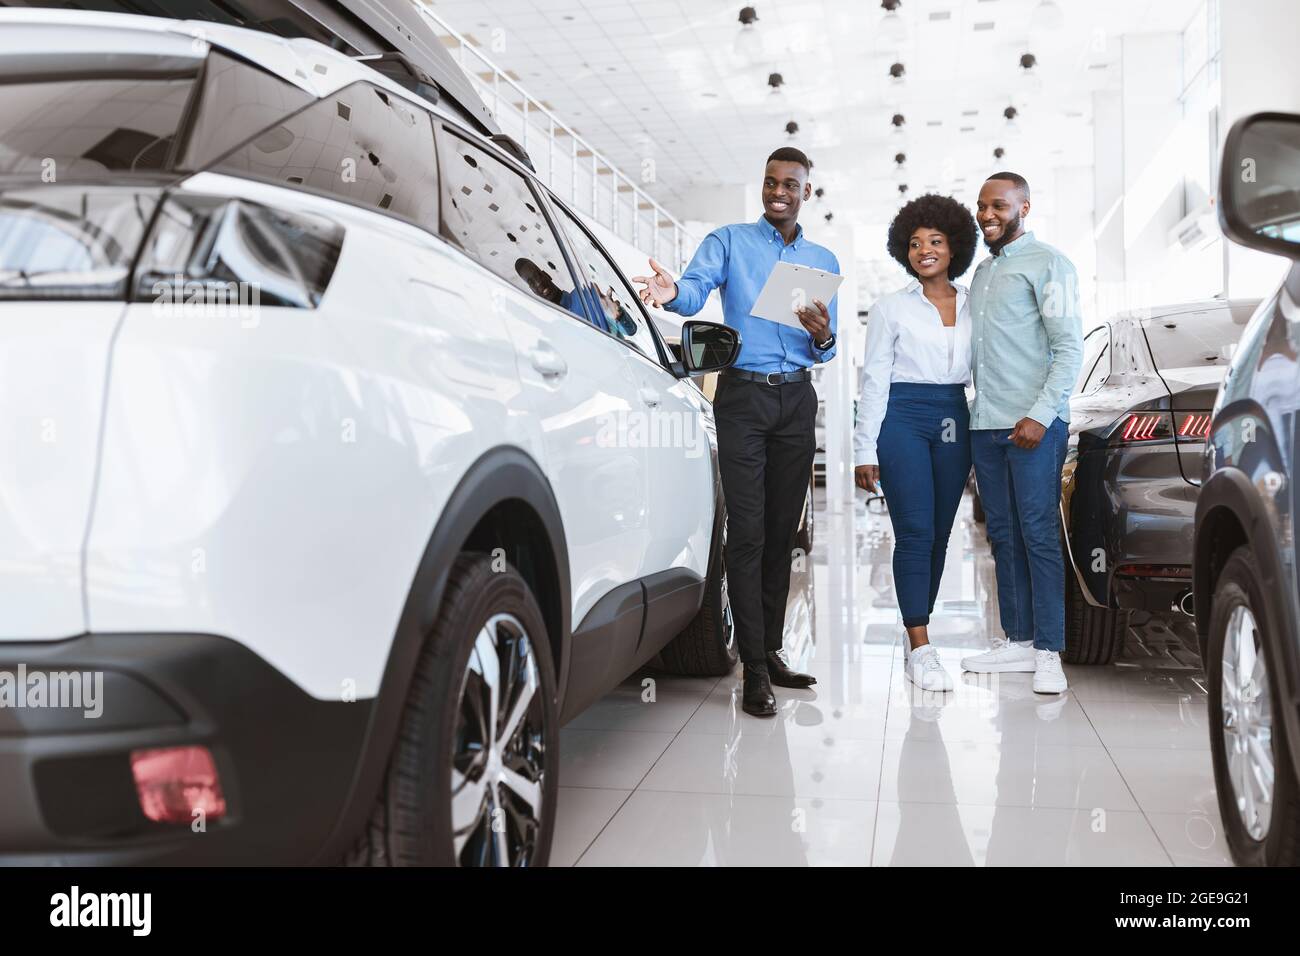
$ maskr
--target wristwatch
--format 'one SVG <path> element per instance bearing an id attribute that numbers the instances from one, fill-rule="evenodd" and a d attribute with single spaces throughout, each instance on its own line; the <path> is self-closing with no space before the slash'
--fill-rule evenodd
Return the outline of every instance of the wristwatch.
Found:
<path id="1" fill-rule="evenodd" d="M 820 351 L 826 351 L 835 345 L 836 341 L 836 336 L 832 333 L 828 339 L 824 342 L 818 342 L 814 341 L 814 347 Z"/>

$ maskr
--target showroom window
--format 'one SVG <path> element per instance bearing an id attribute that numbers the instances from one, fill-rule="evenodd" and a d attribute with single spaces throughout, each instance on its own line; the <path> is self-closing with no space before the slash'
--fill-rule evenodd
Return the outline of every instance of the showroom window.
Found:
<path id="1" fill-rule="evenodd" d="M 317 102 L 258 135 L 211 167 L 217 172 L 266 180 L 282 185 L 322 193 L 374 210 L 395 214 L 430 230 L 437 230 L 438 174 L 430 114 L 403 99 L 367 83 L 357 83 Z"/>
<path id="2" fill-rule="evenodd" d="M 567 310 L 586 321 L 591 321 L 581 290 L 577 290 L 558 241 L 526 179 L 479 147 L 450 131 L 439 128 L 438 142 L 442 160 L 442 235 L 488 269 L 517 288 Z"/>
<path id="3" fill-rule="evenodd" d="M 637 303 L 637 297 L 630 287 L 626 285 L 618 269 L 591 239 L 584 228 L 562 207 L 556 204 L 557 216 L 565 231 L 575 252 L 580 277 L 590 290 L 589 301 L 602 311 L 607 331 L 632 345 L 655 362 L 660 361 L 653 335 Z"/>

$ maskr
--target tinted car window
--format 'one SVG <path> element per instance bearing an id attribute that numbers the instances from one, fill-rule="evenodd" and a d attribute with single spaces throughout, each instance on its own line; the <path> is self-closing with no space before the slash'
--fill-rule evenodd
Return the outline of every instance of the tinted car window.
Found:
<path id="1" fill-rule="evenodd" d="M 1215 366 L 1227 365 L 1243 327 L 1234 322 L 1231 310 L 1226 308 L 1215 308 L 1196 312 L 1153 318 L 1143 322 L 1143 329 L 1158 369 Z"/>
<path id="2" fill-rule="evenodd" d="M 433 230 L 437 227 L 438 177 L 431 117 L 427 112 L 368 83 L 357 83 L 318 101 L 258 135 L 214 164 L 212 170 L 237 176 L 251 176 L 284 185 L 326 194 L 367 208 L 394 213 Z"/>
<path id="3" fill-rule="evenodd" d="M 521 290 L 559 306 L 584 319 L 588 319 L 583 290 L 576 290 L 558 241 L 526 179 L 482 149 L 459 136 L 440 128 L 438 138 L 442 164 L 442 235 L 488 269 Z"/>
<path id="4" fill-rule="evenodd" d="M 296 112 L 314 100 L 313 96 L 271 74 L 214 49 L 207 58 L 195 95 L 194 112 L 185 141 L 179 150 L 176 165 L 183 169 L 199 169 L 273 124 Z"/>
<path id="5" fill-rule="evenodd" d="M 590 238 L 580 225 L 565 209 L 556 205 L 557 216 L 567 234 L 578 261 L 579 278 L 588 291 L 587 298 L 599 311 L 597 322 L 604 330 L 629 343 L 656 362 L 660 360 L 651 329 L 637 303 L 637 296 L 626 283 L 618 269 Z"/>
<path id="6" fill-rule="evenodd" d="M 47 183 L 102 179 L 120 172 L 155 172 L 165 169 L 203 59 L 174 56 L 117 54 L 111 55 L 83 54 L 72 64 L 57 57 L 5 57 L 0 75 L 0 174 L 24 176 Z"/>

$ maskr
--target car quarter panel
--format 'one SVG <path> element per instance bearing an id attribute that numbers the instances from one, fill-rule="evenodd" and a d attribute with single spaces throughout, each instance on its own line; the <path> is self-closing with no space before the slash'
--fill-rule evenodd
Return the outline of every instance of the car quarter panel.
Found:
<path id="1" fill-rule="evenodd" d="M 224 194 L 333 218 L 347 230 L 333 279 L 318 309 L 263 308 L 236 315 L 196 315 L 143 303 L 130 306 L 114 348 L 105 420 L 101 474 L 85 556 L 89 626 L 94 631 L 206 631 L 245 643 L 317 699 L 376 695 L 396 625 L 432 529 L 464 470 L 489 447 L 510 443 L 535 456 L 541 451 L 526 427 L 513 351 L 494 312 L 471 303 L 485 287 L 465 258 L 422 230 L 371 212 L 277 187 L 203 174 L 187 184 L 195 192 Z"/>

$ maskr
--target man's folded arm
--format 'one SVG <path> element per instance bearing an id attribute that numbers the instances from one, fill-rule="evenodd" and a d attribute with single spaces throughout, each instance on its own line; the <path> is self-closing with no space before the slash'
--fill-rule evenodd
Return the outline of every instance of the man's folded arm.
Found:
<path id="1" fill-rule="evenodd" d="M 727 245 L 719 231 L 715 230 L 705 237 L 693 256 L 685 272 L 676 281 L 677 295 L 663 306 L 666 310 L 685 316 L 694 315 L 702 309 L 710 293 L 725 282 L 728 253 Z"/>

